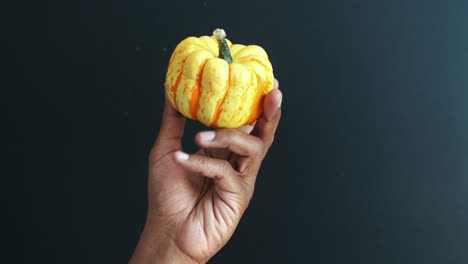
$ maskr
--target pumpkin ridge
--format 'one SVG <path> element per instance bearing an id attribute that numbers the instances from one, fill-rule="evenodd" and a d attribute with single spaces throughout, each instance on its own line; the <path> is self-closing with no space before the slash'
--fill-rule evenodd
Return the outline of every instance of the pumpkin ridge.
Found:
<path id="1" fill-rule="evenodd" d="M 172 88 L 170 89 L 172 93 L 173 103 L 176 109 L 177 108 L 178 110 L 177 97 L 177 89 L 180 84 L 181 81 L 183 76 L 183 66 L 177 78 L 176 82 Z M 185 60 L 184 59 L 183 64 L 185 63 Z"/>
<path id="2" fill-rule="evenodd" d="M 221 115 L 222 114 L 220 110 L 226 99 L 229 92 L 230 84 L 230 73 L 226 81 L 225 92 L 223 97 L 217 104 L 215 108 L 214 115 L 212 121 L 210 122 L 210 126 L 216 126 L 217 123 Z M 229 67 L 230 69 L 230 66 Z"/>
<path id="3" fill-rule="evenodd" d="M 238 50 L 236 54 L 237 57 L 241 59 L 246 57 L 257 56 L 261 58 L 268 59 L 268 55 L 264 49 L 258 46 L 254 45 L 243 45 L 243 47 Z"/>
<path id="4" fill-rule="evenodd" d="M 230 48 L 231 54 L 233 58 L 237 63 L 238 61 L 237 55 L 243 48 L 247 47 L 245 45 L 241 44 L 233 44 Z"/>
<path id="5" fill-rule="evenodd" d="M 248 65 L 243 65 L 250 70 L 253 70 L 254 73 L 257 77 L 257 81 L 261 80 L 261 81 L 266 84 L 262 86 L 262 90 L 261 91 L 266 93 L 270 91 L 273 85 L 273 84 L 269 79 L 270 72 L 272 77 L 274 75 L 271 73 L 273 70 L 271 66 L 264 63 L 260 60 L 257 58 L 252 58 L 248 60 L 252 63 L 255 63 L 261 66 L 265 72 L 263 76 L 255 71 L 252 67 Z M 268 85 L 266 85 L 270 83 L 272 84 Z"/>
<path id="6" fill-rule="evenodd" d="M 249 122 L 254 114 L 253 109 L 254 111 L 254 106 L 256 101 L 254 97 L 254 100 L 252 100 L 252 104 L 249 106 L 249 113 L 247 118 L 247 122 Z M 258 93 L 258 78 L 254 72 L 249 69 L 249 72 L 250 70 L 252 75 L 251 77 L 251 81 L 253 77 L 257 79 L 257 90 L 255 94 L 257 95 Z M 249 89 L 252 89 L 252 87 L 249 87 Z M 246 90 L 246 96 L 247 94 L 248 90 L 247 92 Z"/>
<path id="7" fill-rule="evenodd" d="M 194 89 L 192 91 L 192 95 L 190 99 L 189 106 L 189 110 L 191 114 L 194 118 L 197 118 L 197 114 L 200 107 L 200 91 L 202 86 L 201 83 L 203 76 L 203 72 L 207 62 L 209 62 L 207 58 L 202 64 L 200 68 L 200 73 L 196 81 Z"/>
<path id="8" fill-rule="evenodd" d="M 171 56 L 169 61 L 169 65 L 171 65 L 172 64 L 174 59 L 178 56 L 178 53 L 182 52 L 184 49 L 191 45 L 190 39 L 191 37 L 184 39 L 182 42 L 177 45 L 174 51 Z"/>
<path id="9" fill-rule="evenodd" d="M 213 38 L 205 36 L 207 38 L 201 37 L 198 39 L 204 43 L 207 46 L 202 48 L 210 52 L 214 57 L 218 57 L 219 56 L 218 51 L 214 46 L 217 44 L 215 40 Z M 214 42 L 211 42 L 212 41 Z"/>
<path id="10" fill-rule="evenodd" d="M 244 57 L 244 59 L 239 59 L 239 63 L 240 63 L 244 62 L 249 61 L 257 63 L 266 70 L 272 71 L 271 70 L 271 65 L 268 64 L 263 61 L 262 59 L 258 58 L 258 56 L 254 56 L 250 57 Z"/>
<path id="11" fill-rule="evenodd" d="M 184 43 L 179 45 L 176 49 L 185 49 L 191 46 L 192 47 L 194 48 L 194 52 L 201 49 L 209 51 L 211 54 L 211 51 L 206 47 L 205 46 L 207 45 L 205 41 L 204 42 L 201 38 L 191 37 L 189 38 L 188 38 L 183 41 Z M 191 55 L 191 53 L 186 55 L 188 56 L 187 57 Z"/>
<path id="12" fill-rule="evenodd" d="M 258 75 L 253 72 L 252 73 L 252 77 L 250 78 L 256 78 L 257 83 L 256 87 L 257 91 L 256 90 L 254 101 L 253 99 L 252 104 L 250 107 L 250 115 L 247 120 L 248 120 L 247 123 L 252 123 L 258 118 L 260 113 L 261 113 L 261 109 L 263 109 L 264 89 L 264 87 L 261 87 L 263 83 L 263 81 Z"/>

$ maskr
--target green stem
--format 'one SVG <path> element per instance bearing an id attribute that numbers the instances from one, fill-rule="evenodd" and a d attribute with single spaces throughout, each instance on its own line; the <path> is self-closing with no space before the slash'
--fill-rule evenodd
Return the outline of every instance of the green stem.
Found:
<path id="1" fill-rule="evenodd" d="M 222 29 L 218 29 L 214 30 L 213 34 L 218 41 L 219 47 L 219 58 L 226 60 L 228 63 L 229 64 L 233 62 L 233 61 L 228 44 L 226 40 L 226 34 L 224 30 Z"/>

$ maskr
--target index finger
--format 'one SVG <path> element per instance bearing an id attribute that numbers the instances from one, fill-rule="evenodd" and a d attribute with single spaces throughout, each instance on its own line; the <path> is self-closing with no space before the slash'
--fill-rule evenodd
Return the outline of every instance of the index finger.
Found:
<path id="1" fill-rule="evenodd" d="M 151 152 L 151 160 L 156 161 L 163 157 L 169 153 L 178 150 L 182 149 L 182 143 L 181 143 L 184 132 L 185 123 L 185 119 L 183 115 L 178 112 L 172 105 L 170 101 L 166 97 L 165 104 L 162 116 L 162 120 L 158 136 L 154 145 Z"/>

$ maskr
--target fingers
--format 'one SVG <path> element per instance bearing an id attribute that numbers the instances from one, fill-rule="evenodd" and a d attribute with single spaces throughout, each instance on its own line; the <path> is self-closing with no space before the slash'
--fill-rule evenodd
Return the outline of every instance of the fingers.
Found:
<path id="1" fill-rule="evenodd" d="M 214 148 L 219 149 L 228 149 L 232 152 L 242 156 L 255 157 L 262 157 L 264 148 L 263 141 L 259 138 L 245 133 L 237 129 L 222 129 L 215 131 L 207 131 L 201 132 L 196 135 L 195 139 L 198 145 L 203 148 L 212 149 Z"/>
<path id="2" fill-rule="evenodd" d="M 216 157 L 230 160 L 230 152 L 242 156 L 236 167 L 237 170 L 243 173 L 249 163 L 253 160 L 261 160 L 266 154 L 273 141 L 275 132 L 278 125 L 281 114 L 280 106 L 282 99 L 282 94 L 278 87 L 278 81 L 275 80 L 274 88 L 265 98 L 263 108 L 263 114 L 257 121 L 252 135 L 249 134 L 252 128 L 250 125 L 242 127 L 238 129 L 222 129 L 215 131 L 208 131 L 202 132 L 196 135 L 196 141 L 199 146 L 205 149 L 211 149 L 210 153 L 228 153 L 225 155 L 216 155 Z"/>
<path id="3" fill-rule="evenodd" d="M 181 149 L 181 140 L 183 135 L 185 124 L 185 119 L 172 105 L 166 97 L 164 112 L 163 112 L 162 121 L 158 137 L 154 146 L 152 152 L 154 152 L 152 159 L 160 160 L 159 159 L 168 153 Z"/>
<path id="4" fill-rule="evenodd" d="M 275 80 L 275 85 L 276 89 L 273 89 L 265 98 L 263 108 L 263 113 L 257 122 L 256 126 L 252 134 L 258 136 L 264 143 L 264 151 L 265 155 L 271 145 L 274 139 L 275 132 L 278 126 L 281 115 L 281 110 L 282 94 L 278 87 L 279 85 L 277 80 Z"/>
<path id="5" fill-rule="evenodd" d="M 224 148 L 220 149 L 211 149 L 209 153 L 214 156 L 221 159 L 225 159 L 229 160 L 232 156 L 232 152 L 228 149 Z M 242 132 L 246 134 L 250 134 L 254 127 L 255 123 L 255 121 L 253 124 L 245 125 L 238 128 L 237 130 Z"/>
<path id="6" fill-rule="evenodd" d="M 233 169 L 228 161 L 224 160 L 216 159 L 201 155 L 190 155 L 180 151 L 174 152 L 174 159 L 180 166 L 189 171 L 211 178 L 215 180 L 215 185 L 222 190 L 230 192 L 241 193 L 240 178 L 237 172 Z"/>

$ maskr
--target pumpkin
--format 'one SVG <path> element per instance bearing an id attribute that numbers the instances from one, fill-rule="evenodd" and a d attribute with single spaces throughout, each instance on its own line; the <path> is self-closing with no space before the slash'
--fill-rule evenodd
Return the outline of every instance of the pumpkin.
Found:
<path id="1" fill-rule="evenodd" d="M 171 104 L 181 113 L 188 118 L 199 121 L 209 127 L 220 128 L 236 128 L 246 124 L 251 124 L 261 116 L 263 100 L 266 94 L 273 89 L 274 79 L 272 65 L 265 50 L 257 45 L 232 44 L 226 37 L 225 31 L 221 29 L 216 29 L 212 36 L 188 37 L 179 43 L 174 50 L 170 59 L 167 70 L 165 86 L 166 94 Z"/>

